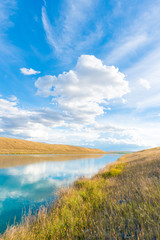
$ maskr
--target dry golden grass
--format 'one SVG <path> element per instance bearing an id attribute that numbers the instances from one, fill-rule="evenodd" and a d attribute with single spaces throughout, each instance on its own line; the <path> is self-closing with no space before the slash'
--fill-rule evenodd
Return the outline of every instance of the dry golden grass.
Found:
<path id="1" fill-rule="evenodd" d="M 141 240 L 156 240 L 160 239 L 160 152 L 159 148 L 126 155 L 99 173 L 91 179 L 83 178 L 74 183 L 70 189 L 66 189 L 61 191 L 58 202 L 49 209 L 43 208 L 40 210 L 37 216 L 29 217 L 26 219 L 25 223 L 8 229 L 1 238 L 7 240 L 61 240 L 79 240 L 83 239 L 118 240 L 132 239 Z"/>
<path id="2" fill-rule="evenodd" d="M 155 160 L 159 160 L 160 156 L 160 147 L 156 147 L 158 148 L 154 148 L 140 151 L 133 153 L 128 154 L 123 156 L 123 157 L 118 160 L 120 161 L 124 161 L 126 162 L 135 161 L 137 160 L 138 162 L 143 161 L 152 161 L 153 159 Z"/>
<path id="3" fill-rule="evenodd" d="M 0 137 L 0 154 L 101 154 L 105 153 L 104 151 L 97 149 L 80 147 L 76 146 L 65 145 L 61 144 L 50 144 L 35 142 L 23 140 L 8 138 Z"/>

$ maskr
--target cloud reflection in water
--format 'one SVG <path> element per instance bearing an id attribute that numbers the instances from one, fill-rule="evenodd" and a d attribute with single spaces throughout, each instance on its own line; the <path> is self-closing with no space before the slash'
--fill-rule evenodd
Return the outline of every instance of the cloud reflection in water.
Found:
<path id="1" fill-rule="evenodd" d="M 89 158 L 65 161 L 49 161 L 36 163 L 23 166 L 0 169 L 0 218 L 4 220 L 0 222 L 0 231 L 6 229 L 6 224 L 10 220 L 11 224 L 14 220 L 15 215 L 17 220 L 18 222 L 21 217 L 22 211 L 25 207 L 26 210 L 33 205 L 37 207 L 45 202 L 55 198 L 57 190 L 61 187 L 69 185 L 78 178 L 82 176 L 91 177 L 101 169 L 108 163 L 116 160 L 120 155 L 106 155 L 99 158 L 95 158 L 91 157 Z"/>

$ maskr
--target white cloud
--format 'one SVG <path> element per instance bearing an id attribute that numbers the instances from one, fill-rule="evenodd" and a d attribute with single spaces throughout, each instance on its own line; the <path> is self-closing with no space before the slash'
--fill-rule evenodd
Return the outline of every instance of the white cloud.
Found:
<path id="1" fill-rule="evenodd" d="M 130 4 L 137 13 L 136 18 L 129 15 L 129 17 L 125 15 L 126 7 L 126 3 L 121 2 L 123 6 L 122 11 L 123 16 L 125 16 L 125 20 L 128 20 L 128 24 L 124 27 L 123 23 L 118 30 L 119 34 L 115 34 L 116 38 L 111 41 L 105 45 L 106 50 L 108 50 L 107 53 L 106 63 L 109 64 L 120 65 L 124 68 L 128 67 L 127 65 L 133 66 L 134 62 L 141 58 L 147 54 L 145 53 L 151 52 L 155 46 L 159 43 L 160 37 L 159 31 L 160 27 L 159 15 L 160 7 L 159 1 L 155 0 L 154 5 L 152 1 L 148 1 L 139 6 L 137 12 L 137 6 Z M 129 7 L 127 3 L 127 7 L 129 11 Z"/>
<path id="2" fill-rule="evenodd" d="M 98 5 L 98 1 L 86 0 L 79 1 L 75 0 L 66 0 L 64 6 L 66 7 L 62 7 L 60 11 L 60 15 L 59 19 L 56 19 L 56 23 L 50 21 L 48 14 L 47 16 L 46 6 L 42 6 L 42 21 L 46 36 L 47 40 L 50 45 L 55 51 L 56 54 L 61 60 L 70 61 L 71 56 L 77 57 L 84 49 L 89 49 L 102 38 L 103 34 L 101 23 L 96 21 L 93 15 L 96 14 L 96 6 Z M 91 28 L 92 25 L 92 30 Z"/>
<path id="3" fill-rule="evenodd" d="M 105 62 L 113 64 L 116 64 L 121 61 L 126 57 L 128 57 L 134 54 L 140 47 L 144 46 L 144 45 L 147 41 L 147 37 L 144 33 L 144 35 L 141 34 L 141 35 L 138 34 L 133 36 L 127 37 L 129 36 L 125 37 L 123 35 L 123 39 L 119 39 L 119 40 L 115 45 L 114 49 L 111 52 L 107 57 L 105 60 Z"/>
<path id="4" fill-rule="evenodd" d="M 7 37 L 7 30 L 12 27 L 14 26 L 14 24 L 11 18 L 16 12 L 17 8 L 17 1 L 15 0 L 8 0 L 4 1 L 0 1 L 0 56 L 1 54 L 0 63 L 2 68 L 1 72 L 3 70 L 7 72 L 9 71 L 9 65 L 8 63 L 14 61 L 19 62 L 20 60 L 20 49 L 11 43 L 9 39 Z"/>
<path id="5" fill-rule="evenodd" d="M 124 98 L 122 98 L 122 103 L 125 104 L 127 103 L 127 100 Z"/>
<path id="6" fill-rule="evenodd" d="M 56 81 L 56 77 L 55 76 L 47 75 L 43 77 L 39 77 L 37 81 L 36 80 L 35 85 L 38 89 L 37 94 L 41 96 L 46 97 L 53 96 L 53 90 L 54 82 Z"/>
<path id="7" fill-rule="evenodd" d="M 106 143 L 106 145 L 110 144 L 117 145 L 121 144 L 125 146 L 133 145 L 131 146 L 137 146 L 142 149 L 143 148 L 156 147 L 160 145 L 159 137 L 160 131 L 160 126 L 159 122 L 155 122 L 155 124 L 150 123 L 150 122 L 146 123 L 142 120 L 139 122 L 135 122 L 132 118 L 132 122 L 130 118 L 127 120 L 125 116 L 124 118 L 122 115 L 123 120 L 121 121 L 125 123 L 109 123 L 106 118 L 105 123 L 97 123 L 90 128 L 90 130 L 92 134 L 96 133 L 97 137 L 95 141 L 102 143 Z"/>
<path id="8" fill-rule="evenodd" d="M 18 107 L 17 102 L 4 99 L 0 99 L 0 128 L 5 134 L 13 137 L 14 136 L 21 137 L 27 139 L 33 138 L 41 141 L 48 140 L 48 132 L 50 132 L 50 128 L 55 128 L 59 126 L 64 126 L 64 122 L 63 115 L 60 115 L 59 113 L 52 110 L 47 109 L 43 109 L 38 111 L 31 111 Z"/>
<path id="9" fill-rule="evenodd" d="M 15 95 L 11 95 L 8 99 L 13 102 L 17 102 L 18 100 L 18 99 Z"/>
<path id="10" fill-rule="evenodd" d="M 95 122 L 88 126 L 84 125 L 80 125 L 82 119 L 78 119 L 70 120 L 65 114 L 57 112 L 51 109 L 42 109 L 38 111 L 30 111 L 22 108 L 18 106 L 16 102 L 9 101 L 4 99 L 0 99 L 0 128 L 1 136 L 7 136 L 26 139 L 36 141 L 53 143 L 58 144 L 85 145 L 91 146 L 94 144 L 99 144 L 107 147 L 109 143 L 110 144 L 118 145 L 123 144 L 125 148 L 125 146 L 139 146 L 139 148 L 160 146 L 159 138 L 160 132 L 160 127 L 159 120 L 153 124 L 151 123 L 144 123 L 143 119 L 140 123 L 139 123 L 131 118 L 121 116 L 121 118 L 117 116 L 118 122 L 113 123 L 113 119 L 107 120 L 109 118 L 104 118 L 104 122 Z M 115 116 L 114 119 L 115 122 Z"/>
<path id="11" fill-rule="evenodd" d="M 160 39 L 160 25 L 159 16 L 160 6 L 159 1 L 155 1 L 154 5 L 150 0 L 145 3 L 145 12 L 142 4 L 140 8 L 138 14 L 136 18 L 129 18 L 130 22 L 125 29 L 122 23 L 123 29 L 119 29 L 119 33 L 116 37 L 115 41 L 107 43 L 106 48 L 109 52 L 104 51 L 105 56 L 106 60 L 105 63 L 114 64 L 118 65 L 123 71 L 127 77 L 131 91 L 125 98 L 126 99 L 125 108 L 136 109 L 139 111 L 142 111 L 150 108 L 154 109 L 160 106 L 160 86 L 159 82 L 160 70 L 160 49 L 159 45 Z"/>
<path id="12" fill-rule="evenodd" d="M 128 82 L 125 79 L 125 75 L 113 66 L 107 66 L 103 64 L 101 60 L 92 55 L 81 55 L 74 69 L 67 72 L 61 74 L 57 77 L 53 76 L 49 76 L 39 77 L 35 84 L 38 89 L 37 94 L 47 97 L 48 96 L 53 96 L 53 102 L 57 102 L 60 109 L 68 116 L 72 119 L 76 119 L 78 122 L 82 121 L 88 123 L 92 123 L 97 115 L 101 115 L 104 111 L 104 106 L 102 105 L 108 104 L 108 100 L 116 98 L 120 98 L 124 95 L 129 92 Z"/>
<path id="13" fill-rule="evenodd" d="M 130 88 L 132 89 L 131 93 L 127 96 L 127 106 L 131 107 L 144 109 L 155 108 L 160 106 L 160 93 L 159 95 L 160 89 L 159 81 L 160 71 L 160 48 L 154 47 L 154 49 L 147 54 L 135 64 L 125 72 L 130 83 Z M 139 79 L 143 79 L 141 86 L 142 86 L 143 83 L 143 87 L 140 87 L 140 83 Z M 149 84 L 145 81 L 145 83 L 144 80 L 148 80 Z M 134 80 L 137 79 L 136 81 Z M 147 89 L 148 91 L 145 90 Z"/>
<path id="14" fill-rule="evenodd" d="M 35 71 L 34 69 L 30 68 L 31 69 L 24 68 L 20 68 L 21 73 L 25 75 L 33 75 L 40 74 L 40 71 Z"/>
<path id="15" fill-rule="evenodd" d="M 58 47 L 55 41 L 53 36 L 54 36 L 53 28 L 52 27 L 49 20 L 46 12 L 46 8 L 44 7 L 42 7 L 42 20 L 44 29 L 46 33 L 47 39 L 50 45 L 56 49 L 58 51 L 59 48 Z"/>
<path id="16" fill-rule="evenodd" d="M 151 88 L 149 81 L 145 79 L 141 78 L 139 80 L 139 84 L 143 87 L 148 90 Z"/>
<path id="17" fill-rule="evenodd" d="M 11 24 L 12 26 L 12 22 L 9 20 L 10 16 L 14 14 L 14 10 L 16 9 L 16 1 L 14 0 L 8 0 L 6 1 L 1 1 L 0 4 L 0 22 L 1 30 L 4 29 L 8 28 Z"/>

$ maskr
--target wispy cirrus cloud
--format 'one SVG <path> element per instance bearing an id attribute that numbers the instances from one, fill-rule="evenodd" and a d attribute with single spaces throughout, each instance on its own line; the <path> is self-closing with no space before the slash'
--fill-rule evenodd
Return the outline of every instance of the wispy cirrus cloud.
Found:
<path id="1" fill-rule="evenodd" d="M 8 28 L 11 24 L 12 26 L 12 22 L 10 20 L 10 16 L 14 14 L 14 12 L 16 9 L 16 0 L 8 0 L 4 1 L 1 1 L 0 4 L 0 20 L 1 32 L 3 28 L 4 29 Z"/>
<path id="2" fill-rule="evenodd" d="M 56 19 L 56 25 L 50 21 L 49 17 L 47 14 L 47 10 L 46 6 L 42 6 L 42 21 L 46 36 L 47 40 L 50 45 L 55 51 L 56 55 L 62 59 L 67 57 L 70 58 L 72 53 L 72 58 L 75 54 L 77 56 L 82 51 L 84 52 L 85 49 L 90 48 L 97 42 L 100 40 L 103 35 L 103 31 L 101 27 L 101 23 L 96 21 L 92 17 L 96 10 L 96 6 L 98 5 L 98 1 L 89 0 L 87 1 L 82 0 L 82 1 L 65 0 L 65 8 L 62 7 L 58 23 Z"/>
<path id="3" fill-rule="evenodd" d="M 17 6 L 16 0 L 9 0 L 5 1 L 1 1 L 0 4 L 0 51 L 2 54 L 11 55 L 12 55 L 12 53 L 14 48 L 15 47 L 11 45 L 6 37 L 5 31 L 10 27 L 14 25 L 10 19 L 10 17 L 15 13 Z"/>
<path id="4" fill-rule="evenodd" d="M 48 43 L 49 43 L 58 53 L 60 49 L 55 39 L 53 26 L 51 24 L 48 18 L 46 10 L 46 7 L 43 6 L 42 9 L 42 19 L 43 25 L 46 35 Z"/>
<path id="5" fill-rule="evenodd" d="M 103 50 L 104 54 L 104 62 L 107 64 L 112 64 L 118 66 L 125 74 L 130 84 L 131 92 L 126 97 L 126 102 L 125 107 L 131 109 L 136 109 L 136 111 L 144 111 L 148 110 L 152 108 L 155 109 L 160 106 L 160 99 L 159 95 L 160 87 L 159 83 L 160 67 L 160 49 L 159 45 L 160 39 L 160 18 L 159 14 L 160 8 L 160 4 L 158 0 L 156 0 L 154 3 L 150 1 L 142 1 L 138 7 L 135 7 L 133 3 L 131 3 L 131 7 L 135 10 L 137 8 L 137 14 L 136 18 L 130 14 L 128 20 L 128 24 L 124 27 L 123 23 L 120 29 L 115 35 L 116 37 L 106 44 Z M 125 13 L 125 3 L 121 2 L 121 15 Z"/>
<path id="6" fill-rule="evenodd" d="M 13 44 L 8 37 L 8 33 L 7 32 L 9 29 L 14 27 L 14 24 L 12 20 L 12 16 L 16 14 L 17 10 L 17 0 L 8 0 L 4 1 L 0 1 L 0 56 L 1 54 L 0 61 L 0 65 L 3 66 L 1 72 L 4 71 L 4 73 L 9 73 L 10 71 L 10 64 L 7 63 L 16 63 L 21 61 L 21 51 L 18 47 Z M 16 77 L 11 74 L 13 78 Z"/>
<path id="7" fill-rule="evenodd" d="M 106 62 L 109 64 L 113 64 L 118 65 L 118 63 L 124 59 L 132 56 L 137 52 L 139 48 L 143 47 L 144 45 L 147 41 L 147 36 L 144 34 L 139 34 L 132 36 L 128 36 L 124 37 L 118 41 L 116 46 L 115 46 L 114 50 L 111 51 L 105 59 L 105 63 Z"/>
<path id="8" fill-rule="evenodd" d="M 155 0 L 155 2 L 147 1 L 142 1 L 138 7 L 132 2 L 130 8 L 127 2 L 119 1 L 121 4 L 121 11 L 120 15 L 124 21 L 128 21 L 126 25 L 123 24 L 119 26 L 119 31 L 115 33 L 115 37 L 105 44 L 106 51 L 109 52 L 105 58 L 105 62 L 108 64 L 120 65 L 124 68 L 128 68 L 128 63 L 126 64 L 127 59 L 131 66 L 134 62 L 143 57 L 147 54 L 153 50 L 153 45 L 154 47 L 158 46 L 159 41 L 160 37 L 159 31 L 160 25 L 159 17 L 160 5 L 158 0 Z M 131 9 L 137 12 L 136 18 L 131 14 L 128 16 L 125 15 L 126 8 Z"/>
<path id="9" fill-rule="evenodd" d="M 160 94 L 159 96 L 160 88 L 159 82 L 160 70 L 160 48 L 156 46 L 153 49 L 135 63 L 125 71 L 126 75 L 127 75 L 129 80 L 130 80 L 130 86 L 132 90 L 131 94 L 129 95 L 128 96 L 128 102 L 127 106 L 130 108 L 136 108 L 141 110 L 157 109 L 155 108 L 160 107 Z M 148 90 L 150 91 L 146 91 L 146 89 Z"/>
<path id="10" fill-rule="evenodd" d="M 150 84 L 148 80 L 143 78 L 140 78 L 139 81 L 140 85 L 146 89 L 149 90 L 151 88 Z"/>
<path id="11" fill-rule="evenodd" d="M 31 68 L 30 69 L 24 68 L 20 68 L 21 73 L 25 75 L 33 75 L 40 74 L 40 71 L 37 71 Z"/>

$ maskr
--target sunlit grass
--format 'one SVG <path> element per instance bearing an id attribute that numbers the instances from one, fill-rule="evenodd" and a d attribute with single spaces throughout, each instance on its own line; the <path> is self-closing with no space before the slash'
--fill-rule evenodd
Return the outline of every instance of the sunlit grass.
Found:
<path id="1" fill-rule="evenodd" d="M 60 144 L 49 144 L 37 142 L 28 141 L 19 139 L 15 139 L 11 138 L 0 137 L 0 154 L 103 154 L 107 153 L 103 151 L 98 149 L 82 147 L 68 145 Z"/>
<path id="2" fill-rule="evenodd" d="M 111 165 L 109 169 L 99 173 L 91 179 L 82 178 L 75 182 L 70 189 L 62 189 L 60 195 L 59 200 L 54 206 L 49 209 L 43 208 L 39 211 L 38 215 L 27 219 L 24 224 L 8 229 L 2 237 L 2 239 L 23 239 L 40 239 L 45 239 L 49 240 L 54 239 L 125 239 L 160 239 L 160 181 L 160 158 L 151 158 L 151 156 L 143 158 L 143 151 L 138 161 L 136 153 L 134 161 L 134 155 L 128 155 L 124 157 L 119 161 Z"/>
<path id="3" fill-rule="evenodd" d="M 125 165 L 125 163 L 120 163 L 122 164 L 118 164 L 113 167 L 111 167 L 109 171 L 105 171 L 100 175 L 104 178 L 106 178 L 120 175 L 122 172 Z"/>

